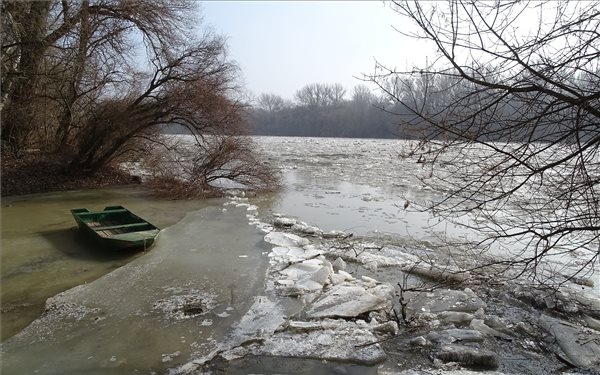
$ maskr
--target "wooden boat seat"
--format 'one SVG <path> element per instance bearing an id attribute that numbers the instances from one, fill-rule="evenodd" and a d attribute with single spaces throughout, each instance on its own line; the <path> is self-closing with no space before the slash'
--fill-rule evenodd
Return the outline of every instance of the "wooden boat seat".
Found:
<path id="1" fill-rule="evenodd" d="M 80 216 L 85 216 L 102 214 L 109 213 L 121 213 L 128 212 L 128 210 L 126 209 L 115 209 L 113 210 L 107 210 L 99 212 L 78 212 L 77 215 Z"/>
<path id="2" fill-rule="evenodd" d="M 126 228 L 141 226 L 148 226 L 149 224 L 145 222 L 144 222 L 139 223 L 123 224 L 117 225 L 98 227 L 92 228 L 96 231 L 112 230 Z"/>

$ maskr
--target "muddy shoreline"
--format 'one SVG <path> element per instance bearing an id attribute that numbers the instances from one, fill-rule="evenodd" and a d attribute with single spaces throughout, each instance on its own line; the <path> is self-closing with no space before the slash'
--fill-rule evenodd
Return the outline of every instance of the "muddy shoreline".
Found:
<path id="1" fill-rule="evenodd" d="M 139 183 L 139 179 L 122 170 L 116 164 L 110 165 L 92 176 L 82 174 L 76 175 L 67 173 L 63 162 L 54 155 L 35 152 L 28 152 L 19 157 L 1 156 L 1 196 L 6 197 L 20 195 L 80 189 L 130 185 Z"/>

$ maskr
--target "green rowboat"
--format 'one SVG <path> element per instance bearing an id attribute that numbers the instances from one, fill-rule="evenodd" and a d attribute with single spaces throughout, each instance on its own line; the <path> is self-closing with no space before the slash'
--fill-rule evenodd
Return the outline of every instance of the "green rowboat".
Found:
<path id="1" fill-rule="evenodd" d="M 148 249 L 154 242 L 160 231 L 160 229 L 134 214 L 122 206 L 108 206 L 102 211 L 92 212 L 85 208 L 72 209 L 71 212 L 80 229 L 85 233 L 107 247 L 118 249 Z"/>

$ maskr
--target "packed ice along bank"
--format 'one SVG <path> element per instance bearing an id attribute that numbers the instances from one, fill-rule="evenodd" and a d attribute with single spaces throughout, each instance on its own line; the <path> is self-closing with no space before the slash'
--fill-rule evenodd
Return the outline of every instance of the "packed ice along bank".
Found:
<path id="1" fill-rule="evenodd" d="M 600 366 L 600 299 L 567 289 L 543 297 L 529 291 L 526 284 L 518 282 L 495 290 L 463 270 L 450 267 L 442 261 L 399 246 L 374 244 L 341 231 L 322 232 L 320 228 L 274 213 L 271 224 L 261 223 L 256 214 L 256 207 L 245 198 L 236 197 L 224 205 L 247 208 L 249 222 L 265 232 L 264 241 L 271 245 L 264 295 L 255 297 L 253 305 L 242 319 L 236 323 L 227 338 L 208 354 L 176 369 L 175 373 L 193 373 L 210 369 L 217 358 L 223 361 L 242 361 L 246 357 L 310 358 L 335 363 L 350 363 L 377 369 L 378 374 L 465 374 L 481 371 L 500 374 L 542 373 L 563 363 L 575 373 L 597 373 Z M 485 294 L 486 303 L 477 293 Z"/>

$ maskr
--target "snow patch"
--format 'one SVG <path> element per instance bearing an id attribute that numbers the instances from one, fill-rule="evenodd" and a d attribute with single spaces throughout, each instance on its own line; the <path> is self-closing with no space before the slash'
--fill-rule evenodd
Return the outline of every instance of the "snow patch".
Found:
<path id="1" fill-rule="evenodd" d="M 160 299 L 155 302 L 152 307 L 153 310 L 162 312 L 168 320 L 178 320 L 189 319 L 200 315 L 204 315 L 213 310 L 216 305 L 216 296 L 213 294 L 206 293 L 196 290 L 191 290 L 186 292 L 186 293 L 171 295 L 164 299 Z M 165 288 L 169 290 L 174 288 Z"/>

